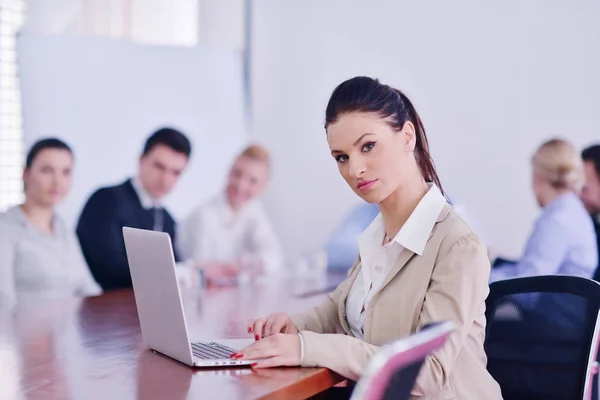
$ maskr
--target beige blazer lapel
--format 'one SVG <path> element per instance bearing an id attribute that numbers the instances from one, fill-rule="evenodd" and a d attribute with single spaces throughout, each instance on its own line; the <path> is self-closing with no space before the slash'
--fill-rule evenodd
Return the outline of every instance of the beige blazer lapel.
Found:
<path id="1" fill-rule="evenodd" d="M 362 269 L 362 264 L 359 256 L 356 267 L 352 273 L 345 282 L 340 295 L 340 300 L 338 304 L 338 313 L 341 323 L 342 328 L 347 335 L 353 336 L 347 322 L 346 311 L 346 302 L 350 291 L 356 280 L 358 275 Z"/>
<path id="2" fill-rule="evenodd" d="M 384 289 L 389 283 L 404 267 L 416 254 L 412 251 L 406 248 L 404 248 L 395 264 L 386 278 L 383 282 L 379 290 L 380 291 Z M 450 210 L 450 205 L 446 204 L 440 213 L 436 222 L 432 228 L 427 241 L 431 239 L 434 234 L 436 227 L 438 223 L 445 219 L 448 214 Z"/>
<path id="3" fill-rule="evenodd" d="M 347 335 L 353 336 L 347 323 L 346 312 L 346 303 L 348 295 L 362 268 L 362 264 L 359 256 L 356 267 L 345 282 L 340 295 L 340 300 L 338 306 L 338 312 L 342 327 Z M 401 253 L 398 259 L 379 290 L 379 292 L 386 287 L 393 278 L 399 273 L 415 254 L 415 253 L 405 248 Z M 446 218 L 451 208 L 449 204 L 446 204 L 435 223 L 429 235 L 428 240 L 429 241 L 433 235 L 437 224 Z M 376 293 L 372 301 L 375 299 Z"/>
<path id="4" fill-rule="evenodd" d="M 404 248 L 400 254 L 396 262 L 386 278 L 383 282 L 379 290 L 380 291 L 384 289 L 387 285 L 403 268 L 410 260 L 415 254 L 415 253 L 408 249 Z"/>
<path id="5" fill-rule="evenodd" d="M 347 322 L 346 309 L 346 302 L 350 291 L 359 274 L 362 269 L 362 265 L 360 262 L 357 267 L 345 282 L 340 295 L 340 300 L 338 304 L 338 312 L 342 328 L 347 335 L 353 336 L 352 332 Z M 379 292 L 390 282 L 415 254 L 415 253 L 405 248 L 401 253 L 397 261 L 385 280 Z"/>

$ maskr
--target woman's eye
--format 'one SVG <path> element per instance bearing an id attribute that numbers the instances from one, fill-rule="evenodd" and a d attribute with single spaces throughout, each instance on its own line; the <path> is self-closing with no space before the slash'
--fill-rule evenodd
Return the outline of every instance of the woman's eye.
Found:
<path id="1" fill-rule="evenodd" d="M 363 145 L 362 150 L 363 152 L 367 152 L 371 150 L 375 145 L 376 142 L 367 142 Z"/>
<path id="2" fill-rule="evenodd" d="M 343 162 L 347 161 L 348 157 L 347 155 L 340 155 L 336 157 L 336 161 L 339 163 L 343 163 Z"/>

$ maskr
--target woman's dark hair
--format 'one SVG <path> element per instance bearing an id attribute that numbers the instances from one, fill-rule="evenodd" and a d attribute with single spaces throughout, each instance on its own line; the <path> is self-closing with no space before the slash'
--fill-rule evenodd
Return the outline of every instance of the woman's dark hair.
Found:
<path id="1" fill-rule="evenodd" d="M 54 149 L 65 150 L 72 154 L 73 154 L 72 150 L 66 143 L 59 139 L 55 138 L 46 138 L 40 140 L 33 144 L 28 153 L 27 153 L 25 166 L 27 169 L 31 168 L 33 163 L 40 152 L 46 149 Z"/>
<path id="2" fill-rule="evenodd" d="M 337 86 L 333 92 L 326 108 L 325 129 L 332 123 L 336 122 L 340 115 L 357 112 L 377 113 L 395 130 L 399 132 L 407 121 L 411 121 L 415 128 L 416 134 L 415 157 L 422 175 L 426 182 L 432 182 L 444 193 L 429 151 L 428 141 L 422 121 L 410 100 L 399 90 L 380 83 L 378 80 L 368 77 L 359 76 L 348 80 Z"/>

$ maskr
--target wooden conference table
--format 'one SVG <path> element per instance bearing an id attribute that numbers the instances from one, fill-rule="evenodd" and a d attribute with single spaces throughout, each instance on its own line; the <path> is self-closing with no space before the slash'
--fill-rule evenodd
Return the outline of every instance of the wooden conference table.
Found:
<path id="1" fill-rule="evenodd" d="M 179 399 L 194 398 L 226 400 L 231 399 L 297 399 L 311 397 L 343 381 L 342 377 L 324 368 L 287 368 L 252 370 L 248 367 L 224 369 L 193 369 L 156 354 L 144 348 L 133 293 L 128 289 L 85 299 L 45 300 L 41 302 L 22 302 L 17 306 L 0 308 L 0 399 Z M 247 320 L 274 312 L 295 313 L 317 304 L 323 299 L 324 294 L 314 294 L 341 281 L 342 277 L 333 275 L 316 279 L 292 277 L 265 278 L 228 288 L 213 288 L 184 292 L 182 296 L 191 339 L 247 338 Z"/>

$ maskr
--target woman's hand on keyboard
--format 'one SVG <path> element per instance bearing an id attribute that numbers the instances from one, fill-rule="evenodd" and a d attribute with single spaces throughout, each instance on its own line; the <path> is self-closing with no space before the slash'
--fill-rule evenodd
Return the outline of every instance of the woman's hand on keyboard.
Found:
<path id="1" fill-rule="evenodd" d="M 297 334 L 298 330 L 293 323 L 287 314 L 280 313 L 267 316 L 269 317 L 253 320 L 248 326 L 248 333 L 254 335 L 255 340 L 259 340 L 279 333 L 292 334 Z"/>
<path id="2" fill-rule="evenodd" d="M 232 359 L 241 360 L 245 359 L 257 361 L 250 366 L 253 368 L 265 368 L 283 366 L 296 366 L 300 365 L 301 359 L 301 350 L 300 335 L 296 334 L 290 334 L 278 333 L 257 341 L 256 341 L 249 346 L 231 355 Z"/>

